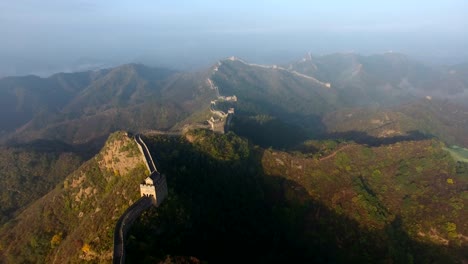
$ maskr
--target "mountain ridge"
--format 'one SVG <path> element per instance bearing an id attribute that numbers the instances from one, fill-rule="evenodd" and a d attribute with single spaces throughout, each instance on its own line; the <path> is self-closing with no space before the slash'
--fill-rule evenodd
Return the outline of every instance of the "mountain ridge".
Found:
<path id="1" fill-rule="evenodd" d="M 104 146 L 98 154 L 84 163 L 75 171 L 70 174 L 52 190 L 21 213 L 16 219 L 15 223 L 11 223 L 0 229 L 1 235 L 7 239 L 2 242 L 0 253 L 3 259 L 10 263 L 27 262 L 43 263 L 50 262 L 75 263 L 85 261 L 110 261 L 112 257 L 112 245 L 115 222 L 131 203 L 139 197 L 139 184 L 148 174 L 145 164 L 145 160 L 133 139 L 124 132 L 117 132 L 110 135 Z M 20 236 L 16 234 L 28 234 Z"/>
<path id="2" fill-rule="evenodd" d="M 207 90 L 197 82 L 199 73 L 191 74 L 156 68 L 151 68 L 138 64 L 128 64 L 116 68 L 94 72 L 79 73 L 77 82 L 87 78 L 93 80 L 80 89 L 69 89 L 65 87 L 59 87 L 55 89 L 72 90 L 65 99 L 51 96 L 51 100 L 61 101 L 60 103 L 48 105 L 46 100 L 37 107 L 48 106 L 42 111 L 38 111 L 33 108 L 24 116 L 22 124 L 17 123 L 9 125 L 2 133 L 11 135 L 5 139 L 28 140 L 42 138 L 58 139 L 72 143 L 85 142 L 107 134 L 120 128 L 124 128 L 133 130 L 154 128 L 163 129 L 168 129 L 197 111 L 201 108 L 208 108 L 211 96 Z M 48 78 L 38 79 L 48 81 L 60 78 L 62 84 L 74 83 L 74 74 L 58 74 Z M 12 115 L 5 111 L 5 115 L 0 114 L 7 121 Z M 153 119 L 157 120 L 156 127 L 152 124 L 144 124 Z M 9 89 L 2 87 L 0 82 L 0 92 Z M 64 75 L 73 80 L 63 80 Z M 164 117 L 160 111 L 169 113 Z M 142 118 L 133 118 L 138 113 Z M 14 105 L 3 105 L 15 109 Z M 10 99 L 10 104 L 18 101 Z M 152 105 L 160 106 L 152 110 Z M 97 129 L 92 129 L 97 125 Z"/>
<path id="3" fill-rule="evenodd" d="M 386 262 L 409 262 L 420 256 L 429 262 L 444 259 L 456 263 L 466 258 L 462 251 L 466 246 L 466 225 L 463 221 L 467 166 L 463 147 L 467 147 L 468 111 L 466 102 L 432 94 L 434 88 L 441 93 L 465 91 L 464 65 L 436 68 L 419 64 L 400 54 L 365 56 L 354 54 L 334 54 L 322 57 L 311 56 L 290 65 L 261 65 L 234 58 L 225 59 L 200 72 L 179 72 L 136 64 L 129 64 L 105 70 L 72 74 L 59 73 L 48 78 L 27 77 L 0 79 L 0 95 L 9 111 L 0 114 L 2 141 L 15 150 L 5 149 L 5 166 L 21 166 L 23 170 L 9 168 L 13 176 L 0 195 L 5 198 L 3 221 L 9 221 L 0 230 L 10 243 L 0 243 L 0 254 L 8 255 L 10 262 L 51 262 L 110 261 L 112 226 L 118 216 L 139 195 L 137 174 L 143 176 L 132 141 L 124 132 L 111 133 L 115 131 L 149 132 L 144 140 L 168 177 L 169 197 L 157 212 L 151 210 L 140 218 L 129 241 L 130 260 L 143 251 L 149 263 L 183 255 L 209 261 L 222 262 L 239 247 L 254 255 L 259 262 L 280 259 L 308 260 L 319 263 L 350 259 L 363 262 L 376 262 L 383 255 Z M 65 171 L 82 164 L 67 176 L 57 173 L 50 179 L 37 172 L 36 183 L 43 183 L 44 188 L 18 204 L 11 204 L 12 190 L 23 192 L 35 186 L 27 170 L 61 167 Z M 208 131 L 206 122 L 215 111 L 211 107 L 214 100 L 218 111 L 227 111 L 231 106 L 222 96 L 235 96 L 235 112 L 224 135 Z M 433 79 L 451 77 L 447 85 L 458 84 L 454 89 L 441 87 Z M 149 234 L 162 238 L 158 253 L 149 251 L 156 241 Z M 54 151 L 62 153 L 70 152 L 78 158 L 56 155 Z M 262 245 L 253 245 L 254 238 L 260 238 Z M 263 219 L 264 227 L 251 219 Z M 233 257 L 246 260 L 241 253 Z"/>

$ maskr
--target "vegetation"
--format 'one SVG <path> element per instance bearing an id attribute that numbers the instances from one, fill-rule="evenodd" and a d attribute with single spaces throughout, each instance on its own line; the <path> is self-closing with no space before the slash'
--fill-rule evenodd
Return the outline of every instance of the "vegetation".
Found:
<path id="1" fill-rule="evenodd" d="M 467 187 L 467 176 L 455 173 L 455 164 L 439 142 L 434 140 L 410 141 L 370 148 L 355 144 L 345 148 L 334 146 L 337 152 L 327 159 L 262 149 L 250 145 L 247 153 L 244 148 L 234 147 L 248 143 L 233 135 L 218 135 L 203 131 L 195 131 L 187 137 L 190 143 L 181 138 L 160 136 L 148 138 L 148 143 L 160 165 L 159 169 L 168 176 L 169 198 L 160 208 L 148 212 L 133 226 L 127 248 L 128 261 L 135 261 L 145 255 L 144 263 L 163 261 L 168 256 L 191 256 L 206 262 L 236 262 L 248 260 L 255 262 L 309 262 L 320 263 L 343 262 L 382 263 L 412 263 L 416 261 L 427 263 L 457 263 L 467 256 L 462 235 L 466 233 L 466 211 L 462 208 L 467 199 L 462 190 Z M 228 154 L 216 151 L 220 145 L 232 150 Z M 447 184 L 447 179 L 453 179 L 454 184 Z M 331 146 L 328 140 L 323 145 Z M 318 150 L 320 142 L 315 142 Z"/>
<path id="2" fill-rule="evenodd" d="M 62 263 L 76 263 L 85 261 L 102 262 L 109 262 L 112 256 L 113 237 L 114 227 L 117 220 L 127 207 L 139 198 L 139 184 L 147 175 L 147 170 L 135 142 L 123 132 L 118 132 L 111 135 L 102 150 L 94 157 L 68 176 L 53 190 L 35 202 L 21 213 L 16 219 L 4 225 L 0 232 L 2 239 L 0 249 L 1 258 L 10 263 L 49 263 L 55 261 Z"/>
<path id="3" fill-rule="evenodd" d="M 468 163 L 468 149 L 459 147 L 457 146 L 453 146 L 449 148 L 446 148 L 447 151 L 449 151 L 453 158 L 458 161 Z"/>
<path id="4" fill-rule="evenodd" d="M 460 263 L 466 260 L 467 214 L 466 210 L 468 171 L 465 149 L 445 147 L 454 144 L 466 148 L 468 123 L 466 102 L 434 99 L 414 100 L 413 90 L 428 93 L 437 86 L 445 87 L 455 94 L 467 89 L 462 67 L 448 77 L 444 72 L 413 62 L 399 53 L 365 57 L 353 54 L 336 54 L 303 60 L 285 67 L 261 67 L 234 60 L 223 61 L 210 73 L 181 73 L 134 64 L 93 72 L 54 75 L 48 78 L 16 77 L 0 79 L 0 139 L 10 145 L 0 147 L 0 184 L 4 187 L 0 193 L 0 237 L 0 263 L 49 263 L 110 262 L 113 230 L 118 217 L 139 197 L 138 183 L 148 174 L 137 146 L 124 132 L 110 133 L 122 129 L 138 132 L 156 129 L 174 129 L 186 131 L 210 117 L 210 102 L 217 92 L 209 84 L 207 77 L 218 87 L 221 95 L 236 95 L 238 100 L 229 133 L 222 135 L 205 130 L 188 131 L 184 136 L 153 136 L 146 138 L 159 170 L 168 177 L 169 196 L 162 206 L 145 213 L 131 231 L 128 243 L 128 262 L 154 263 L 160 261 L 189 263 L 206 262 L 367 263 Z M 228 102 L 217 102 L 217 108 L 225 111 L 233 105 Z"/>
<path id="5" fill-rule="evenodd" d="M 259 115 L 246 117 L 239 115 L 234 115 L 232 122 L 232 129 L 236 134 L 247 138 L 255 144 L 265 148 L 271 147 L 278 148 L 285 148 L 299 144 L 306 138 L 306 134 L 300 127 L 285 123 L 277 118 L 267 115 Z"/>
<path id="6" fill-rule="evenodd" d="M 269 116 L 273 119 L 271 126 L 292 126 L 292 130 L 298 128 L 300 135 L 315 136 L 331 131 L 362 131 L 372 136 L 417 130 L 424 134 L 434 135 L 451 144 L 467 146 L 465 132 L 467 128 L 466 107 L 449 101 L 428 100 L 410 103 L 415 97 L 410 95 L 413 89 L 423 92 L 440 87 L 447 89 L 456 89 L 455 94 L 466 89 L 462 67 L 453 71 L 457 73 L 446 77 L 446 72 L 419 64 L 400 54 L 386 54 L 366 57 L 353 54 L 334 54 L 293 63 L 282 69 L 253 66 L 237 61 L 225 60 L 209 77 L 223 95 L 237 95 L 236 113 L 248 118 L 240 121 L 246 125 L 259 116 Z M 0 139 L 26 141 L 33 139 L 56 139 L 70 143 L 81 143 L 98 139 L 105 139 L 109 133 L 122 129 L 133 131 L 179 129 L 193 121 L 199 122 L 209 118 L 209 104 L 216 94 L 207 83 L 207 73 L 178 73 L 166 69 L 152 68 L 136 64 L 131 64 L 93 72 L 58 74 L 45 79 L 31 76 L 0 79 L 0 124 Z M 383 124 L 364 124 L 365 132 L 357 121 L 383 120 L 384 113 L 389 113 L 390 121 Z M 219 108 L 225 110 L 229 107 L 229 103 L 219 103 Z M 384 107 L 376 116 L 374 107 Z M 330 88 L 314 79 L 331 83 Z M 344 114 L 334 116 L 332 112 L 337 110 Z M 396 107 L 401 101 L 408 104 Z M 313 77 L 304 77 L 297 73 L 302 73 Z M 353 118 L 346 119 L 348 113 Z M 258 142 L 262 145 L 268 142 Z"/>
<path id="7" fill-rule="evenodd" d="M 468 139 L 465 134 L 468 128 L 467 109 L 465 106 L 447 101 L 433 100 L 429 101 L 425 100 L 417 101 L 391 108 L 361 108 L 343 109 L 330 113 L 326 114 L 322 120 L 330 137 L 336 137 L 341 135 L 356 140 L 360 138 L 364 141 L 370 137 L 379 138 L 396 138 L 400 137 L 399 141 L 404 137 L 414 139 L 436 137 L 451 145 L 468 146 Z"/>
<path id="8" fill-rule="evenodd" d="M 81 157 L 74 152 L 57 149 L 49 151 L 30 146 L 31 147 L 4 147 L 0 148 L 0 186 L 2 186 L 0 193 L 0 224 L 3 224 L 15 216 L 32 202 L 38 199 L 50 191 L 70 173 L 76 169 L 81 163 Z"/>
<path id="9" fill-rule="evenodd" d="M 105 138 L 111 133 L 122 129 L 136 131 L 155 129 L 169 129 L 193 114 L 208 108 L 214 92 L 199 83 L 206 81 L 197 74 L 179 73 L 167 69 L 153 68 L 136 64 L 129 64 L 110 69 L 80 73 L 62 74 L 54 75 L 48 78 L 30 77 L 15 77 L 0 79 L 0 133 L 1 139 L 10 141 L 13 137 L 16 141 L 25 142 L 37 139 L 53 139 L 75 144 Z"/>
<path id="10" fill-rule="evenodd" d="M 307 126 L 313 126 L 312 121 L 317 121 L 317 116 L 332 110 L 340 104 L 335 91 L 324 88 L 324 86 L 311 79 L 303 78 L 286 71 L 281 71 L 250 66 L 237 61 L 223 61 L 219 69 L 213 77 L 213 80 L 220 89 L 222 94 L 231 94 L 236 95 L 239 99 L 236 108 L 236 113 L 253 116 L 258 115 L 268 115 L 278 117 L 292 121 L 296 124 L 307 124 Z M 306 120 L 311 122 L 304 122 Z"/>

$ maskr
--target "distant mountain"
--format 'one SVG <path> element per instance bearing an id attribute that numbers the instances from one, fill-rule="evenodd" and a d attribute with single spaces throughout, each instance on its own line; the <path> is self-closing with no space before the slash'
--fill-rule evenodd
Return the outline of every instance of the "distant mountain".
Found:
<path id="1" fill-rule="evenodd" d="M 376 142 L 394 137 L 398 138 L 417 134 L 427 137 L 436 137 L 449 144 L 454 144 L 466 147 L 468 148 L 468 138 L 466 134 L 468 130 L 468 107 L 447 101 L 422 99 L 420 100 L 389 108 L 354 108 L 342 109 L 325 115 L 322 120 L 328 132 L 337 137 L 341 137 L 354 140 L 362 140 L 362 143 L 367 143 L 366 139 Z"/>
<path id="2" fill-rule="evenodd" d="M 317 57 L 309 55 L 303 59 L 286 66 L 290 69 L 313 76 L 325 82 L 330 82 L 332 86 L 342 91 L 344 100 L 364 105 L 371 103 L 378 103 L 382 105 L 394 104 L 410 100 L 415 96 L 421 97 L 434 95 L 446 98 L 456 98 L 468 90 L 468 86 L 462 77 L 457 76 L 455 68 L 464 66 L 456 66 L 452 69 L 447 70 L 441 67 L 430 67 L 411 59 L 405 55 L 397 53 L 388 53 L 366 56 L 350 53 L 344 54 L 339 53 Z"/>
<path id="3" fill-rule="evenodd" d="M 29 76 L 0 78 L 0 169 L 1 200 L 0 263 L 45 263 L 110 262 L 113 228 L 120 214 L 139 196 L 138 184 L 147 173 L 135 142 L 123 132 L 111 133 L 118 130 L 148 132 L 145 138 L 161 172 L 168 174 L 169 196 L 162 206 L 144 214 L 130 231 L 127 261 L 169 262 L 173 259 L 220 263 L 250 260 L 254 262 L 293 262 L 328 263 L 333 262 L 384 263 L 460 263 L 466 259 L 466 193 L 468 166 L 466 159 L 468 120 L 468 105 L 465 100 L 467 65 L 434 68 L 418 63 L 401 54 L 388 53 L 377 55 L 335 54 L 318 57 L 310 56 L 286 66 L 253 64 L 234 57 L 222 60 L 208 69 L 198 72 L 179 72 L 132 63 L 109 69 L 77 73 L 57 74 L 47 78 Z M 226 111 L 234 105 L 235 113 L 227 126 L 229 133 L 219 134 L 200 128 L 212 116 L 214 101 L 218 110 Z M 156 135 L 155 130 L 182 132 L 180 136 Z"/>
<path id="4" fill-rule="evenodd" d="M 90 73 L 77 73 L 73 74 L 58 74 L 48 78 L 40 78 L 35 76 L 15 77 L 9 77 L 0 79 L 0 106 L 1 110 L 0 119 L 2 131 L 11 131 L 25 124 L 36 116 L 46 113 L 52 113 L 62 108 L 79 92 L 92 82 L 94 76 Z"/>
<path id="5" fill-rule="evenodd" d="M 221 60 L 213 74 L 212 79 L 223 95 L 235 95 L 239 97 L 239 110 L 248 113 L 266 113 L 282 115 L 293 114 L 300 114 L 304 115 L 319 114 L 335 109 L 339 104 L 336 89 L 330 89 L 327 84 L 313 77 L 289 71 L 274 65 L 270 66 L 264 65 L 250 64 L 241 60 L 236 58 Z"/>
<path id="6" fill-rule="evenodd" d="M 143 103 L 145 98 L 153 96 L 161 96 L 160 92 L 164 80 L 175 72 L 164 69 L 154 69 L 142 65 L 130 64 L 124 65 L 110 70 L 106 74 L 89 85 L 66 106 L 63 111 L 67 113 L 94 113 L 118 106 L 124 107 L 129 105 Z"/>
<path id="7" fill-rule="evenodd" d="M 465 64 L 460 64 L 452 66 L 447 68 L 445 73 L 452 86 L 454 86 L 454 90 L 460 93 L 464 93 L 465 97 L 468 93 L 467 89 L 468 85 L 468 63 L 463 63 Z"/>
<path id="8" fill-rule="evenodd" d="M 0 118 L 2 135 L 8 140 L 24 141 L 42 138 L 56 139 L 72 143 L 80 143 L 102 137 L 113 131 L 120 129 L 132 130 L 159 129 L 168 129 L 196 112 L 209 107 L 209 102 L 214 96 L 214 92 L 207 87 L 202 77 L 203 73 L 179 73 L 165 69 L 152 68 L 136 64 L 129 64 L 114 68 L 90 72 L 63 74 L 57 74 L 47 78 L 41 78 L 33 76 L 4 78 L 0 80 L 1 107 Z"/>
<path id="9" fill-rule="evenodd" d="M 395 53 L 386 53 L 381 55 L 365 56 L 354 54 L 335 54 L 317 57 L 310 56 L 286 66 L 252 64 L 237 58 L 224 59 L 206 71 L 191 73 L 176 72 L 165 69 L 148 67 L 140 64 L 129 64 L 109 69 L 76 73 L 63 73 L 44 78 L 32 76 L 0 78 L 0 139 L 22 141 L 45 138 L 73 143 L 80 143 L 104 137 L 110 132 L 122 129 L 138 131 L 156 129 L 179 129 L 195 120 L 200 122 L 209 118 L 208 103 L 219 95 L 236 95 L 239 99 L 236 109 L 240 115 L 249 116 L 265 115 L 272 116 L 283 122 L 305 128 L 310 134 L 326 131 L 320 120 L 323 115 L 343 108 L 393 106 L 424 97 L 453 97 L 461 103 L 467 90 L 466 64 L 443 68 L 433 68 L 414 61 L 404 55 Z"/>
<path id="10" fill-rule="evenodd" d="M 337 91 L 318 79 L 273 65 L 263 65 L 251 64 L 237 58 L 230 58 L 219 62 L 213 69 L 210 79 L 221 95 L 236 95 L 238 99 L 236 106 L 236 119 L 242 123 L 243 133 L 249 134 L 249 129 L 255 131 L 258 127 L 243 118 L 258 119 L 258 115 L 277 118 L 277 125 L 284 127 L 293 124 L 307 130 L 312 133 L 321 129 L 317 125 L 322 114 L 335 110 L 341 105 Z"/>
<path id="11" fill-rule="evenodd" d="M 272 146 L 283 147 L 294 142 L 298 143 L 308 137 L 327 137 L 340 136 L 354 140 L 356 135 L 350 132 L 360 132 L 364 135 L 378 138 L 407 135 L 411 131 L 428 136 L 436 136 L 449 143 L 467 146 L 466 133 L 468 126 L 465 122 L 468 104 L 460 99 L 446 99 L 452 96 L 464 96 L 459 91 L 464 91 L 465 86 L 455 84 L 455 80 L 460 83 L 464 83 L 461 73 L 466 69 L 462 64 L 449 69 L 433 68 L 414 61 L 404 55 L 395 53 L 388 53 L 380 55 L 364 56 L 353 54 L 335 54 L 319 57 L 307 57 L 300 61 L 286 66 L 252 64 L 234 57 L 220 61 L 212 70 L 211 80 L 222 95 L 236 95 L 239 100 L 236 108 L 237 114 L 233 121 L 233 130 L 240 135 L 246 136 L 264 147 Z M 451 80 L 445 79 L 450 71 L 454 75 Z M 447 89 L 436 86 L 444 81 Z M 281 134 L 295 135 L 285 138 Z M 460 77 L 455 76 L 458 71 Z"/>

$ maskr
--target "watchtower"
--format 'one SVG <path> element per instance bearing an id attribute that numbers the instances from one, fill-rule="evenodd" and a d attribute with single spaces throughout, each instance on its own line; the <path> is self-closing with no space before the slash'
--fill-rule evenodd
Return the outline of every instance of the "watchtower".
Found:
<path id="1" fill-rule="evenodd" d="M 142 197 L 145 196 L 152 197 L 153 205 L 159 206 L 168 195 L 167 184 L 165 175 L 163 175 L 156 171 L 154 171 L 151 175 L 144 180 L 140 185 L 140 192 Z"/>

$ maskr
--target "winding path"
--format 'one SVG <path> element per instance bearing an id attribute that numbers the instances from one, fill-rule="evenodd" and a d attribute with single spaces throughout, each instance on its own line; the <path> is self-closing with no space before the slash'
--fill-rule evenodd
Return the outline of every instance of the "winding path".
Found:
<path id="1" fill-rule="evenodd" d="M 142 212 L 148 209 L 152 206 L 152 198 L 146 196 L 142 197 L 129 207 L 119 219 L 116 225 L 114 233 L 114 241 L 113 264 L 120 264 L 125 263 L 125 239 L 127 235 L 128 230 L 136 219 L 140 216 Z"/>
<path id="2" fill-rule="evenodd" d="M 263 65 L 259 64 L 249 63 L 239 58 L 235 57 L 229 57 L 228 59 L 232 61 L 238 61 L 246 65 L 254 67 L 258 67 L 268 69 L 272 69 L 281 70 L 304 78 L 312 80 L 321 85 L 329 88 L 329 84 L 321 81 L 311 76 L 300 73 L 294 70 L 290 70 L 280 66 L 274 65 Z"/>
<path id="3" fill-rule="evenodd" d="M 129 207 L 118 220 L 114 232 L 114 241 L 113 264 L 120 264 L 125 263 L 125 241 L 127 233 L 129 229 L 135 220 L 140 216 L 142 212 L 148 209 L 153 205 L 152 198 L 147 196 L 143 196 Z M 137 143 L 142 151 L 144 155 L 150 174 L 157 171 L 157 169 L 149 151 L 149 150 L 139 134 L 134 137 Z"/>
<path id="4" fill-rule="evenodd" d="M 351 145 L 348 145 L 344 146 L 335 151 L 331 154 L 325 157 L 320 158 L 319 161 L 323 161 L 329 159 L 333 157 L 339 152 L 347 148 L 351 147 Z"/>
<path id="5" fill-rule="evenodd" d="M 140 134 L 138 134 L 135 136 L 135 140 L 142 149 L 147 163 L 150 171 L 150 174 L 157 170 L 157 169 L 150 153 L 149 150 L 144 142 L 141 138 Z"/>

